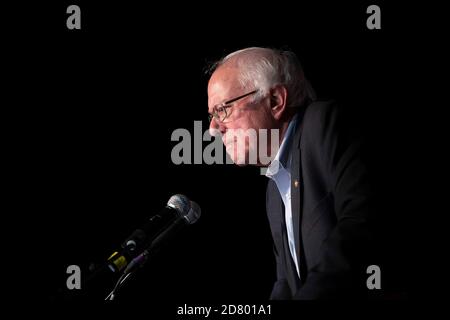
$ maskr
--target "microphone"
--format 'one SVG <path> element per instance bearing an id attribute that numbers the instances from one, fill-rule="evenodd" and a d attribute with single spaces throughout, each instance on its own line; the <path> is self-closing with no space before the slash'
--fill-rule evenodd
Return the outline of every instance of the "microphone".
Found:
<path id="1" fill-rule="evenodd" d="M 160 249 L 162 244 L 168 242 L 166 241 L 182 229 L 187 226 L 196 222 L 201 214 L 200 208 L 194 201 L 189 201 L 187 197 L 180 195 L 175 195 L 170 198 L 167 206 L 175 209 L 178 214 L 170 223 L 165 226 L 161 232 L 155 237 L 151 241 L 147 241 L 147 248 L 140 254 L 136 257 L 128 264 L 120 277 L 117 281 L 114 287 L 105 300 L 113 300 L 122 284 L 131 276 L 133 271 L 144 264 L 150 255 L 154 254 Z M 136 240 L 141 241 L 142 232 L 138 228 L 125 243 L 126 247 L 136 248 Z"/>
<path id="2" fill-rule="evenodd" d="M 185 227 L 196 222 L 201 214 L 201 210 L 197 203 L 191 201 L 191 207 L 189 211 L 185 216 L 179 217 L 167 228 L 156 237 L 141 254 L 136 257 L 128 264 L 123 273 L 123 275 L 127 275 L 138 267 L 143 265 L 147 260 L 149 256 L 158 252 L 163 244 L 167 243 L 168 239 L 174 236 L 174 235 Z"/>
<path id="3" fill-rule="evenodd" d="M 143 226 L 132 233 L 123 243 L 120 250 L 113 253 L 108 259 L 108 266 L 112 272 L 117 272 L 123 270 L 128 264 L 134 258 L 146 248 L 152 247 L 154 249 L 160 246 L 162 242 L 186 226 L 195 223 L 201 215 L 201 210 L 197 203 L 190 201 L 185 195 L 177 194 L 171 197 L 163 210 L 154 216 Z"/>
<path id="4" fill-rule="evenodd" d="M 197 203 L 190 201 L 186 196 L 179 194 L 175 194 L 169 199 L 167 204 L 160 212 L 149 219 L 143 226 L 136 230 L 122 243 L 121 248 L 113 253 L 104 264 L 98 267 L 93 266 L 89 268 L 91 271 L 88 277 L 83 280 L 85 286 L 89 287 L 93 279 L 98 283 L 104 283 L 113 274 L 118 274 L 126 268 L 130 263 L 134 259 L 146 249 L 152 248 L 152 253 L 160 249 L 162 243 L 166 241 L 176 233 L 185 227 L 196 222 L 199 218 L 201 214 L 201 210 Z M 136 267 L 136 260 L 128 269 Z"/>

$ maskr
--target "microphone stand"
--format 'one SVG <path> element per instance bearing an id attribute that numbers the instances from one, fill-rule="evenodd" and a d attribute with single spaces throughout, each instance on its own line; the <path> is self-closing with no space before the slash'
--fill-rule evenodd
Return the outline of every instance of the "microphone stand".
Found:
<path id="1" fill-rule="evenodd" d="M 106 300 L 114 300 L 115 296 L 116 296 L 118 291 L 123 285 L 126 281 L 128 279 L 132 276 L 137 269 L 138 267 L 143 266 L 147 259 L 150 252 L 150 249 L 146 249 L 146 250 L 131 261 L 120 277 L 117 281 L 113 289 L 105 299 Z"/>
<path id="2" fill-rule="evenodd" d="M 113 289 L 105 299 L 106 300 L 110 300 L 110 301 L 114 300 L 115 297 L 118 290 L 123 284 L 133 273 L 130 273 L 126 274 L 122 274 L 122 275 L 118 280 L 116 283 L 115 287 Z"/>

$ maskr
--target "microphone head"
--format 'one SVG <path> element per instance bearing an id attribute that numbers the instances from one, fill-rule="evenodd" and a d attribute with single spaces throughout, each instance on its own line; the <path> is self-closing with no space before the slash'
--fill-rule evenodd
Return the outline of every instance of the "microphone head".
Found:
<path id="1" fill-rule="evenodd" d="M 184 216 L 188 213 L 191 208 L 191 201 L 185 196 L 180 194 L 176 194 L 171 197 L 168 201 L 167 206 L 168 206 L 176 210 L 180 216 Z"/>
<path id="2" fill-rule="evenodd" d="M 180 217 L 182 217 L 186 220 L 188 224 L 192 224 L 196 222 L 199 218 L 201 214 L 201 210 L 199 206 L 196 202 L 189 200 L 185 195 L 177 194 L 172 196 L 169 200 L 167 204 L 170 207 L 174 209 L 179 213 Z"/>

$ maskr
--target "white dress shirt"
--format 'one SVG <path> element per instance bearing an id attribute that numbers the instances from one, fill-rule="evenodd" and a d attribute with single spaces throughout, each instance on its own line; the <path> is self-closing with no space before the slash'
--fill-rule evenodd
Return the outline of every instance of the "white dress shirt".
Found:
<path id="1" fill-rule="evenodd" d="M 295 264 L 298 276 L 300 277 L 298 261 L 295 249 L 295 242 L 293 228 L 291 201 L 291 165 L 292 159 L 290 150 L 291 148 L 292 140 L 297 122 L 298 116 L 295 116 L 290 122 L 284 136 L 280 147 L 275 157 L 272 161 L 266 172 L 267 177 L 275 181 L 285 207 L 285 218 L 288 240 L 289 247 L 292 258 Z"/>

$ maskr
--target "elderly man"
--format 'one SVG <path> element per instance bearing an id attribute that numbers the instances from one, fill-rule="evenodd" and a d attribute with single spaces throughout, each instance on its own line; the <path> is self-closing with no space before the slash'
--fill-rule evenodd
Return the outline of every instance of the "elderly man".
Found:
<path id="1" fill-rule="evenodd" d="M 361 159 L 361 143 L 348 134 L 338 107 L 333 102 L 316 100 L 314 92 L 305 77 L 299 61 L 292 52 L 261 48 L 247 48 L 230 54 L 215 64 L 208 85 L 208 105 L 210 117 L 210 130 L 212 134 L 220 132 L 228 154 L 237 165 L 250 164 L 267 167 L 266 174 L 269 179 L 266 197 L 266 206 L 273 239 L 277 270 L 277 278 L 271 294 L 271 299 L 313 299 L 355 297 L 367 293 L 366 281 L 367 255 L 371 241 L 369 222 L 371 196 L 366 169 Z M 269 151 L 270 163 L 265 163 L 260 159 L 258 150 L 261 146 L 261 137 L 258 133 L 255 139 L 244 139 L 244 143 L 236 143 L 236 129 L 260 131 L 264 129 L 278 132 L 279 141 L 264 140 Z M 257 155 L 256 161 L 250 161 L 252 153 Z"/>

